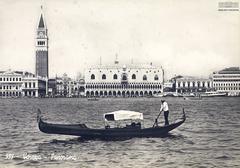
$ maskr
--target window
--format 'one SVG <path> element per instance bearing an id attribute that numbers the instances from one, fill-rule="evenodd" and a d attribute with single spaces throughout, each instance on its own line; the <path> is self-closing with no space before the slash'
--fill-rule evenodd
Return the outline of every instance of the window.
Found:
<path id="1" fill-rule="evenodd" d="M 147 80 L 147 76 L 145 74 L 143 77 L 143 80 Z"/>
<path id="2" fill-rule="evenodd" d="M 93 73 L 91 76 L 92 81 L 93 80 L 95 79 L 95 75 Z"/>
<path id="3" fill-rule="evenodd" d="M 38 45 L 45 45 L 45 41 L 38 41 Z"/>
<path id="4" fill-rule="evenodd" d="M 136 79 L 136 75 L 134 73 L 132 76 L 132 79 Z"/>
<path id="5" fill-rule="evenodd" d="M 25 83 L 25 88 L 27 88 L 27 83 Z"/>
<path id="6" fill-rule="evenodd" d="M 104 80 L 106 79 L 106 75 L 104 73 L 102 76 L 103 81 Z"/>
<path id="7" fill-rule="evenodd" d="M 154 80 L 159 80 L 158 75 L 155 75 Z"/>
<path id="8" fill-rule="evenodd" d="M 0 78 L 0 81 L 2 81 L 2 78 Z"/>
<path id="9" fill-rule="evenodd" d="M 33 83 L 33 88 L 35 88 L 35 83 Z"/>
<path id="10" fill-rule="evenodd" d="M 114 74 L 113 79 L 117 79 L 117 74 Z"/>
<path id="11" fill-rule="evenodd" d="M 122 80 L 125 80 L 126 82 L 127 78 L 127 74 L 126 76 L 125 72 L 122 76 Z"/>
<path id="12" fill-rule="evenodd" d="M 19 81 L 21 81 L 21 78 L 19 78 Z"/>
<path id="13" fill-rule="evenodd" d="M 31 88 L 31 83 L 29 83 L 29 88 Z"/>

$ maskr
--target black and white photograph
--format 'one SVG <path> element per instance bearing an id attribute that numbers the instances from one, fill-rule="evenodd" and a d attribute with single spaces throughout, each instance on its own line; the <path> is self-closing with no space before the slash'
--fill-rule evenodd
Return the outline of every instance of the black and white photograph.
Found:
<path id="1" fill-rule="evenodd" d="M 240 15 L 239 0 L 140 0 L 0 0 L 0 168 L 160 168 L 236 168 L 240 167 L 240 27 Z"/>

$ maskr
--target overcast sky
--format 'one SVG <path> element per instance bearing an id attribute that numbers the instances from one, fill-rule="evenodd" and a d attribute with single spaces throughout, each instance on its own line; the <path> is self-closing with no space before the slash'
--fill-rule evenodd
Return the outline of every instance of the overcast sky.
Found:
<path id="1" fill-rule="evenodd" d="M 207 76 L 213 71 L 219 70 L 225 67 L 236 66 L 240 66 L 240 11 L 218 11 L 218 1 L 200 0 L 191 1 L 189 0 L 167 0 L 163 1 L 147 0 L 100 0 L 49 0 L 45 1 L 41 0 L 0 0 L 0 70 L 25 70 L 35 73 L 35 48 L 36 28 L 38 24 L 41 10 L 40 6 L 43 5 L 45 18 L 48 29 L 49 41 L 49 72 L 50 76 L 61 75 L 65 72 L 71 77 L 75 77 L 78 72 L 82 72 L 86 68 L 98 64 L 101 56 L 102 64 L 109 65 L 113 63 L 117 53 L 121 64 L 130 64 L 132 59 L 135 64 L 153 62 L 153 64 L 158 66 L 162 65 L 166 71 L 168 78 L 176 74 L 200 76 Z"/>

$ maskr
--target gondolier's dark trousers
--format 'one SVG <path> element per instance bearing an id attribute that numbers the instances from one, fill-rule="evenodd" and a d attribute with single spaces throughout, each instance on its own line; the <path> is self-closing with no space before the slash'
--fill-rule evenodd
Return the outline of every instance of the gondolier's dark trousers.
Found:
<path id="1" fill-rule="evenodd" d="M 168 117 L 169 113 L 169 111 L 164 111 L 165 125 L 169 125 Z"/>

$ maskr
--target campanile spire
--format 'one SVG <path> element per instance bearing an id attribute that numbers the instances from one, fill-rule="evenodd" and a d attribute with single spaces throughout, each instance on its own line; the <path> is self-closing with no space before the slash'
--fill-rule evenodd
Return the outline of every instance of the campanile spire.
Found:
<path id="1" fill-rule="evenodd" d="M 44 24 L 43 17 L 42 13 L 40 19 L 39 23 L 38 28 L 44 28 L 45 27 Z"/>

